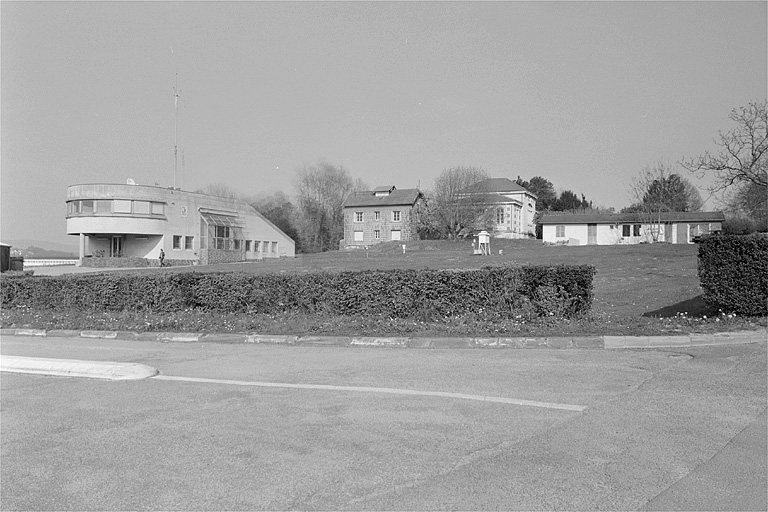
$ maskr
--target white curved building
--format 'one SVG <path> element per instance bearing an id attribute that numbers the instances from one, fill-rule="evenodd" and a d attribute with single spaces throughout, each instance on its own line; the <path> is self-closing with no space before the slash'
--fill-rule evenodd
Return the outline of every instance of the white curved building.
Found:
<path id="1" fill-rule="evenodd" d="M 144 259 L 156 265 L 161 248 L 165 253 L 165 262 L 172 264 L 208 264 L 295 256 L 295 242 L 251 206 L 242 200 L 226 198 L 162 187 L 124 184 L 80 184 L 67 187 L 67 234 L 80 236 L 79 255 L 81 265 L 121 266 L 121 261 Z"/>

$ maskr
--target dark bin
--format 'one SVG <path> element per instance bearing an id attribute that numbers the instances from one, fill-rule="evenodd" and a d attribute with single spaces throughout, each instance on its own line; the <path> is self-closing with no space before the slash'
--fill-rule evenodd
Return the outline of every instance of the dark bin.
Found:
<path id="1" fill-rule="evenodd" d="M 9 245 L 0 243 L 0 272 L 4 272 L 10 270 L 10 254 L 11 246 Z"/>
<path id="2" fill-rule="evenodd" d="M 10 260 L 10 270 L 13 271 L 23 271 L 24 269 L 24 258 L 22 257 L 11 257 Z"/>

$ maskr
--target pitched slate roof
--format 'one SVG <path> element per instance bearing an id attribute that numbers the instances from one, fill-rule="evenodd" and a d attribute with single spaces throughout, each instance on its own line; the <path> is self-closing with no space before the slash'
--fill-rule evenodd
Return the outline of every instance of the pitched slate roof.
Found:
<path id="1" fill-rule="evenodd" d="M 494 193 L 498 194 L 502 193 L 517 192 L 525 192 L 535 196 L 536 195 L 525 188 L 519 185 L 515 182 L 507 178 L 490 178 L 474 184 L 461 191 L 462 194 Z"/>
<path id="2" fill-rule="evenodd" d="M 418 189 L 406 189 L 400 190 L 393 188 L 392 192 L 385 196 L 375 196 L 375 191 L 365 191 L 354 194 L 345 201 L 343 206 L 344 208 L 357 207 L 386 206 L 412 206 L 422 194 Z M 378 187 L 376 191 L 387 190 L 391 187 Z"/>
<path id="3" fill-rule="evenodd" d="M 616 213 L 612 214 L 596 213 L 587 213 L 583 214 L 573 213 L 546 213 L 541 215 L 538 224 L 607 224 L 630 223 L 638 223 L 643 222 L 644 215 L 639 213 Z M 717 211 L 715 212 L 662 212 L 660 215 L 661 222 L 721 222 L 725 220 L 723 212 Z"/>

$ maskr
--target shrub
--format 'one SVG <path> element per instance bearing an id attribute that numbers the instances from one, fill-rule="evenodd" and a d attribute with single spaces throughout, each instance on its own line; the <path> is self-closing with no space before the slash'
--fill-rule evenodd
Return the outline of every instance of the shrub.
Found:
<path id="1" fill-rule="evenodd" d="M 724 221 L 722 225 L 722 233 L 730 235 L 743 235 L 755 233 L 759 231 L 760 226 L 758 222 L 752 219 L 740 217 L 735 217 Z"/>
<path id="2" fill-rule="evenodd" d="M 38 309 L 71 309 L 101 311 L 124 311 L 174 312 L 188 310 L 215 311 L 226 313 L 255 313 L 278 314 L 290 311 L 316 315 L 377 316 L 419 319 L 473 315 L 479 318 L 511 318 L 533 310 L 540 316 L 572 317 L 587 312 L 591 306 L 594 267 L 586 266 L 530 267 L 489 267 L 478 270 L 403 270 L 293 274 L 187 273 L 173 274 L 109 274 L 50 277 L 44 276 L 21 279 L 2 278 L 2 307 L 26 307 Z"/>
<path id="3" fill-rule="evenodd" d="M 765 315 L 768 311 L 768 237 L 758 234 L 745 236 L 727 235 L 704 237 L 699 245 L 698 260 L 698 273 L 705 300 L 708 304 L 728 312 L 750 315 Z"/>

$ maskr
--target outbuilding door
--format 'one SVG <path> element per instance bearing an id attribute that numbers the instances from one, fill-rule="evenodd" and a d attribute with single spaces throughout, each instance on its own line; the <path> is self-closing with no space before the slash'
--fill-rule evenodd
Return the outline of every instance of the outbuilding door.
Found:
<path id="1" fill-rule="evenodd" d="M 598 224 L 594 223 L 592 224 L 588 224 L 588 245 L 593 245 L 597 244 L 597 225 Z"/>

